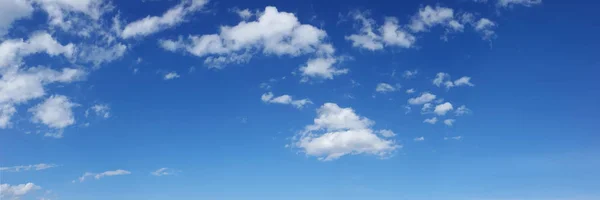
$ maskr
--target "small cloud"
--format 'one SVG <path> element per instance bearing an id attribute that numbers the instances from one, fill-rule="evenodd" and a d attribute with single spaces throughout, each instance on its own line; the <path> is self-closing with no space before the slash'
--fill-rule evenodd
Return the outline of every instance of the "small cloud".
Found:
<path id="1" fill-rule="evenodd" d="M 376 92 L 383 93 L 391 92 L 395 91 L 400 87 L 395 87 L 389 84 L 385 83 L 379 83 L 376 88 Z"/>
<path id="2" fill-rule="evenodd" d="M 408 103 L 414 105 L 419 105 L 427 103 L 433 101 L 436 97 L 437 96 L 428 92 L 424 92 L 426 93 L 423 93 L 418 97 L 408 99 Z"/>
<path id="3" fill-rule="evenodd" d="M 449 126 L 453 126 L 453 123 L 457 120 L 453 119 L 447 119 L 443 121 L 445 125 Z"/>
<path id="4" fill-rule="evenodd" d="M 447 102 L 445 102 L 445 103 L 437 105 L 434 110 L 434 114 L 435 113 L 438 115 L 442 116 L 444 115 L 451 110 L 453 110 L 453 107 L 451 103 Z"/>
<path id="5" fill-rule="evenodd" d="M 168 80 L 175 79 L 180 77 L 180 75 L 175 72 L 169 72 L 171 73 L 167 73 L 164 77 L 164 80 Z"/>
<path id="6" fill-rule="evenodd" d="M 152 175 L 157 176 L 163 176 L 174 175 L 180 171 L 168 168 L 161 168 L 153 172 L 151 172 Z"/>
<path id="7" fill-rule="evenodd" d="M 385 130 L 380 130 L 376 132 L 381 135 L 382 135 L 382 136 L 387 138 L 396 136 L 396 135 L 393 131 L 384 129 Z"/>
<path id="8" fill-rule="evenodd" d="M 454 137 L 444 137 L 444 140 L 462 140 L 462 136 L 456 136 Z"/>
<path id="9" fill-rule="evenodd" d="M 0 167 L 0 171 L 13 172 L 18 172 L 34 170 L 37 171 L 58 167 L 59 166 L 55 164 L 51 164 L 39 163 L 41 164 L 30 165 L 26 165 L 7 167 Z"/>
<path id="10" fill-rule="evenodd" d="M 404 71 L 403 76 L 406 79 L 411 79 L 415 77 L 418 73 L 418 69 L 417 71 L 416 69 L 411 71 L 409 70 Z"/>
<path id="11" fill-rule="evenodd" d="M 472 113 L 471 112 L 471 110 L 464 105 L 462 105 L 455 110 L 455 115 L 458 116 L 462 116 L 468 114 Z"/>
<path id="12" fill-rule="evenodd" d="M 407 94 L 411 94 L 416 92 L 415 89 L 411 88 L 412 89 L 407 89 L 406 92 Z"/>
<path id="13" fill-rule="evenodd" d="M 261 96 L 261 100 L 266 103 L 285 104 L 289 104 L 299 109 L 303 108 L 305 105 L 309 104 L 313 104 L 311 100 L 306 98 L 305 99 L 295 100 L 289 95 L 283 95 L 276 97 L 274 97 L 273 93 L 269 92 L 267 93 L 266 93 Z"/>
<path id="14" fill-rule="evenodd" d="M 432 117 L 434 118 L 426 119 L 422 122 L 426 123 L 433 124 L 437 123 L 438 120 L 437 117 Z"/>
<path id="15" fill-rule="evenodd" d="M 416 137 L 418 138 L 414 138 L 414 141 L 420 142 L 425 140 L 425 138 L 423 137 Z"/>

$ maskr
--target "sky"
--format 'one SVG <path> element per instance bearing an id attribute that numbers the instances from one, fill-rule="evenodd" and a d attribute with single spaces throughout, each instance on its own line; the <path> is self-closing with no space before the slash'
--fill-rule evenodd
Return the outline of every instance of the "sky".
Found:
<path id="1" fill-rule="evenodd" d="M 600 82 L 597 75 L 600 71 L 598 52 L 600 25 L 597 1 L 520 0 L 324 1 L 153 0 L 133 1 L 97 0 L 0 0 L 0 199 L 75 200 L 125 199 L 130 200 L 197 199 L 231 200 L 278 199 L 303 200 L 363 200 L 589 200 L 600 199 L 600 124 Z"/>

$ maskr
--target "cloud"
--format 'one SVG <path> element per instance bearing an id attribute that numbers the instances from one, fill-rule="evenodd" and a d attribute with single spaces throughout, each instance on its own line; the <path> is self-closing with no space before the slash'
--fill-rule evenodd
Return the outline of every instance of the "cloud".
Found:
<path id="1" fill-rule="evenodd" d="M 248 9 L 242 9 L 244 10 L 237 9 L 233 9 L 233 13 L 234 12 L 243 20 L 247 20 L 251 18 L 251 17 L 255 15 L 255 13 L 254 13 Z"/>
<path id="2" fill-rule="evenodd" d="M 434 113 L 441 116 L 446 114 L 448 112 L 452 110 L 453 108 L 452 104 L 448 102 L 445 102 L 445 103 L 437 105 L 434 110 Z"/>
<path id="3" fill-rule="evenodd" d="M 37 190 L 41 189 L 41 187 L 30 182 L 30 183 L 15 185 L 4 184 L 0 184 L 0 198 L 5 198 L 20 199 L 20 197 Z"/>
<path id="4" fill-rule="evenodd" d="M 455 110 L 455 114 L 456 116 L 460 116 L 471 113 L 471 110 L 466 107 L 465 105 L 462 105 Z"/>
<path id="5" fill-rule="evenodd" d="M 16 112 L 16 108 L 13 106 L 9 104 L 3 104 L 5 105 L 0 104 L 0 129 L 2 129 L 10 127 L 12 124 L 10 120 L 12 117 Z"/>
<path id="6" fill-rule="evenodd" d="M 34 107 L 28 110 L 33 113 L 32 121 L 36 123 L 41 123 L 51 128 L 58 129 L 62 129 L 75 123 L 74 116 L 71 108 L 78 105 L 73 103 L 65 96 L 59 95 L 53 95 L 48 98 L 43 102 L 39 104 Z"/>
<path id="7" fill-rule="evenodd" d="M 439 6 L 434 7 L 426 6 L 420 9 L 419 9 L 418 13 L 413 16 L 411 22 L 408 26 L 413 32 L 419 32 L 428 31 L 429 28 L 439 25 L 447 27 L 456 30 L 461 30 L 463 26 L 454 19 L 454 13 L 453 9 Z"/>
<path id="8" fill-rule="evenodd" d="M 409 79 L 414 78 L 418 73 L 418 69 L 417 71 L 416 69 L 411 71 L 409 70 L 404 71 L 403 76 L 404 78 Z"/>
<path id="9" fill-rule="evenodd" d="M 413 88 L 409 89 L 407 89 L 406 92 L 407 94 L 411 94 L 415 92 L 415 89 Z"/>
<path id="10" fill-rule="evenodd" d="M 119 169 L 117 170 L 111 171 L 107 171 L 100 173 L 93 173 L 87 172 L 82 175 L 82 176 L 78 178 L 79 182 L 84 182 L 86 178 L 90 177 L 94 177 L 96 179 L 100 179 L 106 176 L 128 175 L 132 173 L 130 172 L 125 170 Z M 73 182 L 75 182 L 74 180 Z"/>
<path id="11" fill-rule="evenodd" d="M 427 103 L 433 101 L 436 97 L 437 96 L 428 92 L 424 92 L 418 97 L 408 99 L 408 103 L 414 105 L 419 105 Z"/>
<path id="12" fill-rule="evenodd" d="M 437 117 L 433 117 L 429 119 L 426 119 L 422 122 L 426 123 L 433 124 L 437 123 L 438 120 Z"/>
<path id="13" fill-rule="evenodd" d="M 444 140 L 461 140 L 462 138 L 462 136 L 456 136 L 452 137 L 444 137 Z"/>
<path id="14" fill-rule="evenodd" d="M 445 125 L 449 126 L 453 126 L 453 123 L 457 120 L 453 119 L 447 119 L 443 121 Z"/>
<path id="15" fill-rule="evenodd" d="M 196 11 L 201 10 L 208 1 L 209 0 L 184 0 L 179 4 L 173 7 L 168 10 L 161 16 L 148 16 L 142 19 L 137 20 L 126 25 L 120 35 L 123 38 L 128 39 L 126 38 L 140 37 L 147 36 L 166 29 L 171 28 L 185 21 L 186 17 L 192 13 Z"/>
<path id="16" fill-rule="evenodd" d="M 168 80 L 175 79 L 180 77 L 180 75 L 175 72 L 170 72 L 164 75 L 164 80 Z"/>
<path id="17" fill-rule="evenodd" d="M 179 171 L 168 168 L 160 168 L 153 172 L 151 172 L 152 175 L 157 176 L 163 176 L 174 175 Z"/>
<path id="18" fill-rule="evenodd" d="M 396 136 L 396 135 L 393 131 L 385 129 L 381 130 L 379 130 L 376 132 L 382 136 L 387 138 Z"/>
<path id="19" fill-rule="evenodd" d="M 30 17 L 34 10 L 33 6 L 32 6 L 31 2 L 27 1 L 4 0 L 0 0 L 0 15 L 0 37 L 4 36 L 11 28 L 14 21 L 24 18 Z"/>
<path id="20" fill-rule="evenodd" d="M 446 73 L 442 72 L 440 72 L 436 74 L 436 78 L 432 81 L 433 84 L 439 87 L 443 84 L 447 89 L 449 89 L 453 87 L 464 86 L 471 86 L 471 87 L 475 86 L 474 84 L 470 82 L 471 78 L 472 77 L 464 76 L 454 81 L 450 81 L 450 75 Z"/>
<path id="21" fill-rule="evenodd" d="M 32 0 L 39 4 L 41 9 L 45 11 L 48 15 L 50 25 L 59 27 L 64 30 L 69 30 L 82 23 L 82 18 L 84 17 L 96 21 L 100 19 L 103 14 L 112 9 L 112 6 L 107 1 L 101 0 Z"/>
<path id="22" fill-rule="evenodd" d="M 486 18 L 482 18 L 476 22 L 475 29 L 478 32 L 482 34 L 482 39 L 487 40 L 493 39 L 494 36 L 495 38 L 495 31 L 492 29 L 496 27 L 496 23 L 495 23 L 490 20 Z"/>
<path id="23" fill-rule="evenodd" d="M 417 142 L 420 142 L 425 140 L 425 138 L 423 137 L 419 137 L 412 139 Z"/>
<path id="24" fill-rule="evenodd" d="M 177 40 L 160 40 L 159 45 L 167 51 L 185 51 L 193 55 L 206 58 L 204 64 L 211 68 L 221 68 L 230 63 L 244 63 L 249 61 L 254 54 L 261 53 L 265 55 L 287 56 L 294 57 L 302 55 L 313 55 L 306 64 L 301 66 L 299 70 L 304 79 L 315 78 L 331 79 L 335 76 L 347 73 L 348 69 L 339 69 L 333 66 L 341 60 L 335 56 L 335 49 L 324 41 L 327 36 L 325 31 L 308 24 L 301 24 L 293 13 L 281 12 L 275 7 L 268 6 L 255 21 L 242 21 L 234 26 L 221 26 L 218 34 L 191 35 L 186 38 L 181 37 Z"/>
<path id="25" fill-rule="evenodd" d="M 261 96 L 261 100 L 266 103 L 284 104 L 288 105 L 292 105 L 297 108 L 300 109 L 304 107 L 304 106 L 308 104 L 313 104 L 311 103 L 313 102 L 308 99 L 294 100 L 293 99 L 290 95 L 283 95 L 276 97 L 274 97 L 273 93 L 270 92 L 266 93 Z"/>
<path id="26" fill-rule="evenodd" d="M 94 112 L 96 115 L 106 119 L 110 117 L 110 108 L 108 105 L 104 104 L 95 104 L 87 110 L 86 109 L 85 116 L 87 117 L 89 116 L 89 112 L 90 110 Z"/>
<path id="27" fill-rule="evenodd" d="M 519 5 L 529 7 L 536 5 L 538 5 L 542 3 L 542 0 L 498 0 L 497 6 L 502 7 L 508 7 L 516 5 Z"/>
<path id="28" fill-rule="evenodd" d="M 23 57 L 34 54 L 39 53 L 45 53 L 51 56 L 63 55 L 68 58 L 71 58 L 75 51 L 75 45 L 70 43 L 66 45 L 62 45 L 46 32 L 35 32 L 29 36 L 29 39 L 25 41 L 22 39 L 14 39 L 2 41 L 0 45 L 0 69 L 16 65 L 20 65 Z"/>
<path id="29" fill-rule="evenodd" d="M 423 104 L 423 106 L 421 110 L 422 115 L 423 114 L 432 112 L 433 106 L 433 104 L 431 103 L 427 103 Z"/>
<path id="30" fill-rule="evenodd" d="M 59 165 L 51 164 L 39 163 L 41 164 L 30 165 L 26 165 L 7 167 L 0 167 L 0 171 L 13 172 L 29 171 L 32 170 L 38 171 L 56 167 Z"/>
<path id="31" fill-rule="evenodd" d="M 352 108 L 342 108 L 334 103 L 326 103 L 317 110 L 317 116 L 314 120 L 314 124 L 308 125 L 293 138 L 293 146 L 302 150 L 302 152 L 309 156 L 314 156 L 321 160 L 327 161 L 334 160 L 346 155 L 365 154 L 375 155 L 380 157 L 384 157 L 388 156 L 397 149 L 401 147 L 392 140 L 388 140 L 378 137 L 371 128 L 374 122 L 364 117 L 357 115 Z"/>
<path id="32" fill-rule="evenodd" d="M 410 48 L 415 43 L 416 39 L 414 36 L 404 30 L 398 25 L 398 21 L 396 18 L 390 17 L 385 18 L 384 25 L 374 30 L 376 25 L 374 20 L 367 17 L 368 13 L 354 12 L 353 11 L 352 16 L 354 20 L 361 24 L 361 27 L 358 34 L 353 34 L 345 37 L 345 39 L 352 42 L 353 47 L 363 48 L 371 51 L 380 50 L 385 46 L 393 46 L 405 48 Z"/>
<path id="33" fill-rule="evenodd" d="M 379 83 L 376 87 L 376 92 L 383 93 L 392 92 L 397 90 L 397 88 L 389 84 L 385 83 Z"/>

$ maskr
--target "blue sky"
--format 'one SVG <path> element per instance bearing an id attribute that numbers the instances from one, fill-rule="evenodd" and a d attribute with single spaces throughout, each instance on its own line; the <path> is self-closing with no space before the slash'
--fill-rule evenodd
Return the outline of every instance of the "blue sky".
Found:
<path id="1" fill-rule="evenodd" d="M 591 200 L 600 198 L 599 121 L 600 84 L 597 79 L 600 65 L 597 48 L 600 29 L 595 1 L 517 0 L 380 1 L 256 1 L 150 0 L 144 1 L 0 0 L 0 199 L 99 199 L 219 199 L 295 199 L 518 200 Z"/>

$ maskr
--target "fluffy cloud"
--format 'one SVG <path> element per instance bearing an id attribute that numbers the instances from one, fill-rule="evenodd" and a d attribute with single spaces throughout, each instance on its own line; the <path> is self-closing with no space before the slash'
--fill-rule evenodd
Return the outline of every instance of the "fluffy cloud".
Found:
<path id="1" fill-rule="evenodd" d="M 484 40 L 488 40 L 492 39 L 495 35 L 495 31 L 493 29 L 496 25 L 496 23 L 495 23 L 490 20 L 486 18 L 482 18 L 476 22 L 475 29 L 476 31 L 481 33 Z"/>
<path id="2" fill-rule="evenodd" d="M 418 69 L 417 71 L 416 69 L 411 71 L 409 70 L 404 71 L 403 76 L 404 78 L 409 79 L 414 78 L 418 73 Z"/>
<path id="3" fill-rule="evenodd" d="M 14 185 L 4 184 L 0 184 L 0 198 L 5 198 L 18 199 L 22 196 L 26 195 L 31 192 L 41 189 L 41 187 L 36 185 L 33 183 L 28 183 L 24 184 Z"/>
<path id="4" fill-rule="evenodd" d="M 165 74 L 163 78 L 164 80 L 168 80 L 175 79 L 180 77 L 180 75 L 175 72 L 171 72 L 166 74 Z"/>
<path id="5" fill-rule="evenodd" d="M 107 171 L 100 173 L 92 173 L 88 172 L 84 173 L 85 174 L 78 178 L 79 182 L 84 182 L 86 178 L 90 177 L 94 177 L 95 179 L 99 179 L 105 177 L 105 176 L 109 176 L 126 175 L 131 174 L 131 172 L 125 170 L 119 169 L 117 170 L 111 171 Z M 73 182 L 75 182 L 74 180 Z"/>
<path id="6" fill-rule="evenodd" d="M 423 106 L 421 110 L 421 113 L 424 114 L 432 112 L 433 106 L 433 104 L 431 103 L 427 103 L 423 104 Z"/>
<path id="7" fill-rule="evenodd" d="M 453 125 L 456 120 L 454 119 L 447 119 L 443 121 L 444 124 L 448 126 L 453 126 Z"/>
<path id="8" fill-rule="evenodd" d="M 418 97 L 408 99 L 408 103 L 414 105 L 419 105 L 427 103 L 433 101 L 436 97 L 437 96 L 428 92 L 424 92 Z"/>
<path id="9" fill-rule="evenodd" d="M 33 117 L 32 120 L 37 123 L 41 123 L 46 125 L 51 128 L 60 129 L 64 128 L 71 125 L 75 123 L 75 120 L 71 108 L 77 105 L 71 102 L 66 96 L 59 95 L 51 96 L 43 102 L 32 108 L 29 111 L 33 113 Z"/>
<path id="10" fill-rule="evenodd" d="M 452 110 L 453 108 L 452 104 L 448 102 L 445 102 L 445 103 L 437 105 L 434 110 L 434 113 L 441 116 L 446 114 L 448 112 Z"/>
<path id="11" fill-rule="evenodd" d="M 0 45 L 0 69 L 11 67 L 13 67 L 16 65 L 20 65 L 23 57 L 33 54 L 38 53 L 45 53 L 51 56 L 63 55 L 68 58 L 72 56 L 75 50 L 74 44 L 63 45 L 54 39 L 51 35 L 46 32 L 36 32 L 29 36 L 29 38 L 26 42 L 22 39 L 15 39 L 7 40 L 3 41 Z"/>
<path id="12" fill-rule="evenodd" d="M 415 92 L 415 89 L 413 88 L 409 89 L 407 89 L 406 92 L 407 94 L 411 94 Z"/>
<path id="13" fill-rule="evenodd" d="M 334 103 L 326 103 L 317 110 L 317 116 L 314 120 L 314 124 L 306 126 L 304 130 L 297 134 L 293 139 L 293 146 L 301 149 L 306 155 L 315 156 L 322 160 L 328 161 L 337 159 L 345 155 L 364 154 L 369 154 L 382 157 L 389 156 L 395 150 L 401 147 L 392 140 L 388 140 L 378 137 L 375 130 L 370 129 L 374 122 L 364 117 L 357 115 L 352 108 L 342 108 Z"/>
<path id="14" fill-rule="evenodd" d="M 253 55 L 261 52 L 266 55 L 289 56 L 311 55 L 315 56 L 299 68 L 303 78 L 321 78 L 330 79 L 334 76 L 347 73 L 347 69 L 338 69 L 332 66 L 341 60 L 334 55 L 335 49 L 324 41 L 327 35 L 325 31 L 308 24 L 301 24 L 293 13 L 281 12 L 274 7 L 268 6 L 255 21 L 243 21 L 235 26 L 221 26 L 219 34 L 197 35 L 191 35 L 185 39 L 181 37 L 177 40 L 163 40 L 159 41 L 160 46 L 169 51 L 177 51 L 182 50 L 199 57 L 207 57 L 204 63 L 213 68 L 220 68 L 229 63 L 241 63 L 248 62 Z"/>
<path id="15" fill-rule="evenodd" d="M 426 123 L 433 124 L 437 123 L 438 120 L 437 117 L 433 117 L 429 119 L 426 119 L 422 122 Z"/>
<path id="16" fill-rule="evenodd" d="M 442 72 L 440 72 L 436 74 L 436 78 L 432 81 L 433 84 L 439 87 L 443 84 L 447 89 L 449 89 L 453 87 L 464 86 L 472 86 L 470 87 L 476 86 L 470 82 L 471 78 L 471 77 L 464 76 L 460 78 L 453 81 L 450 80 L 450 75 L 446 73 Z"/>
<path id="17" fill-rule="evenodd" d="M 16 108 L 13 106 L 9 104 L 0 104 L 0 129 L 3 129 L 8 127 L 12 125 L 11 124 L 10 120 L 12 117 L 16 112 Z"/>
<path id="18" fill-rule="evenodd" d="M 165 12 L 162 16 L 148 16 L 142 19 L 137 20 L 126 25 L 120 35 L 123 38 L 141 37 L 149 35 L 160 31 L 166 29 L 173 27 L 181 23 L 185 20 L 188 15 L 203 8 L 208 1 L 209 0 L 184 0 L 184 1 Z"/>
<path id="19" fill-rule="evenodd" d="M 498 0 L 498 1 L 497 5 L 501 7 L 509 7 L 515 5 L 520 5 L 528 7 L 541 4 L 542 2 L 542 0 Z"/>
<path id="20" fill-rule="evenodd" d="M 7 167 L 0 167 L 0 171 L 15 172 L 28 171 L 33 170 L 38 171 L 56 167 L 59 165 L 51 164 L 39 163 L 41 164 L 30 165 L 26 165 Z"/>
<path id="21" fill-rule="evenodd" d="M 397 90 L 398 88 L 386 83 L 379 83 L 376 87 L 376 92 L 383 93 L 392 92 Z"/>
<path id="22" fill-rule="evenodd" d="M 88 117 L 91 110 L 95 115 L 106 119 L 110 117 L 110 108 L 108 105 L 104 104 L 97 104 L 95 105 L 94 105 L 87 110 L 86 109 L 85 116 Z"/>
<path id="23" fill-rule="evenodd" d="M 12 26 L 12 23 L 17 20 L 28 17 L 33 13 L 34 8 L 29 1 L 11 0 L 0 0 L 0 15 L 0 37 L 4 36 Z"/>
<path id="24" fill-rule="evenodd" d="M 396 136 L 396 135 L 393 131 L 385 129 L 381 130 L 379 130 L 376 132 L 382 136 L 387 138 Z"/>
<path id="25" fill-rule="evenodd" d="M 285 104 L 293 105 L 295 107 L 299 109 L 303 108 L 304 106 L 308 104 L 313 104 L 311 103 L 313 102 L 308 99 L 294 100 L 293 99 L 290 95 L 283 95 L 276 97 L 274 97 L 273 93 L 269 92 L 267 93 L 266 93 L 261 96 L 261 100 L 266 103 Z"/>
<path id="26" fill-rule="evenodd" d="M 177 170 L 172 169 L 168 168 L 160 168 L 153 172 L 151 172 L 151 175 L 158 176 L 164 176 L 173 175 L 177 173 Z"/>
<path id="27" fill-rule="evenodd" d="M 374 30 L 376 25 L 374 20 L 366 17 L 367 13 L 355 12 L 352 15 L 353 19 L 361 24 L 361 27 L 358 34 L 354 34 L 344 37 L 348 40 L 351 41 L 353 46 L 366 49 L 373 51 L 383 49 L 384 46 L 393 46 L 405 48 L 410 48 L 415 43 L 416 39 L 414 36 L 404 30 L 398 25 L 398 21 L 396 18 L 390 17 L 385 18 L 384 25 Z"/>
<path id="28" fill-rule="evenodd" d="M 408 26 L 413 32 L 421 32 L 426 31 L 430 28 L 439 25 L 456 30 L 462 30 L 462 26 L 459 22 L 454 19 L 454 13 L 453 9 L 444 7 L 437 6 L 435 7 L 427 6 L 420 9 L 417 14 L 413 16 L 411 22 Z"/>
<path id="29" fill-rule="evenodd" d="M 460 116 L 471 113 L 471 110 L 466 107 L 465 105 L 462 105 L 455 110 L 455 114 L 456 116 Z"/>
<path id="30" fill-rule="evenodd" d="M 416 137 L 418 138 L 414 138 L 413 140 L 419 142 L 423 141 L 426 139 L 423 137 Z"/>
<path id="31" fill-rule="evenodd" d="M 90 19 L 97 22 L 103 14 L 112 9 L 112 6 L 104 0 L 32 0 L 40 5 L 41 9 L 45 11 L 48 15 L 50 25 L 59 27 L 64 30 L 69 30 L 74 28 L 83 23 L 83 18 Z"/>

